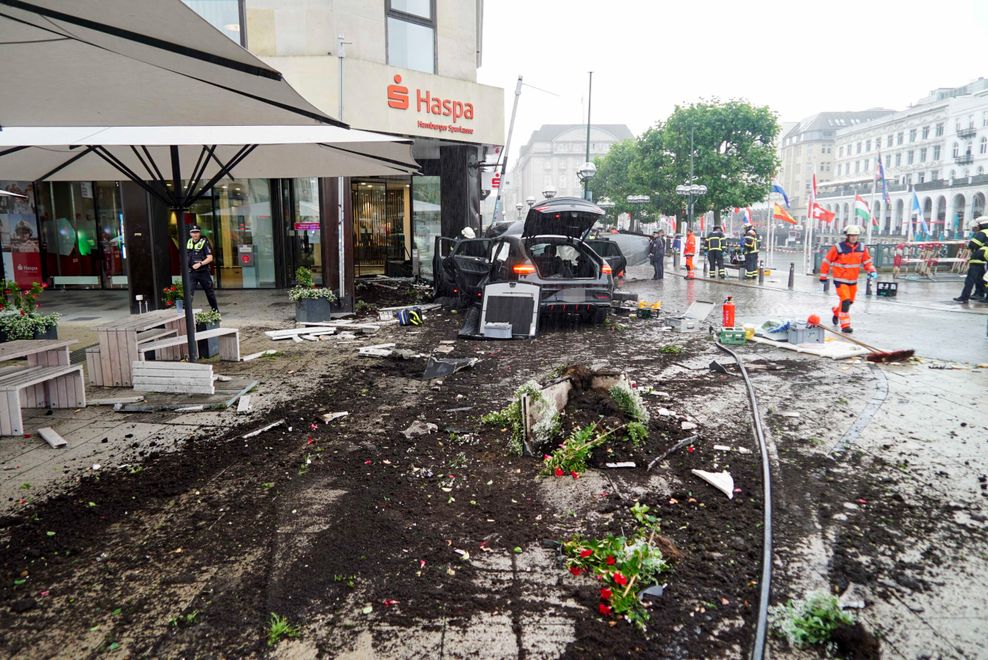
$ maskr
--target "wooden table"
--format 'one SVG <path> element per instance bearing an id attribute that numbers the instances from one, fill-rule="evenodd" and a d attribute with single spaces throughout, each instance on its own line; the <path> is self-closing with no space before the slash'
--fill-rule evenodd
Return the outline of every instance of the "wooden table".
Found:
<path id="1" fill-rule="evenodd" d="M 69 346 L 77 342 L 75 340 L 15 340 L 0 344 L 0 362 L 26 357 L 29 366 L 47 366 L 66 365 L 70 364 Z"/>
<path id="2" fill-rule="evenodd" d="M 99 359 L 89 361 L 91 371 L 90 382 L 97 385 L 122 387 L 133 385 L 132 370 L 132 362 L 140 359 L 138 352 L 138 334 L 159 328 L 163 328 L 182 336 L 186 335 L 185 314 L 176 310 L 158 310 L 135 316 L 96 328 L 99 340 Z M 187 354 L 187 346 L 179 346 L 164 350 L 163 359 L 180 359 Z M 101 373 L 96 375 L 96 365 Z"/>
<path id="3" fill-rule="evenodd" d="M 35 368 L 69 366 L 70 362 L 69 346 L 76 343 L 76 340 L 16 340 L 0 343 L 0 362 L 7 362 L 26 357 L 27 367 L 26 371 L 21 365 L 7 364 L 0 367 L 0 377 L 6 379 L 20 377 Z M 11 433 L 8 415 L 16 411 L 13 415 L 19 425 L 21 407 L 35 408 L 42 404 L 50 406 L 69 400 L 86 402 L 81 374 L 77 384 L 71 386 L 67 379 L 58 380 L 56 391 L 51 391 L 50 378 L 20 388 L 12 393 L 9 401 L 5 401 L 5 411 L 0 416 L 0 432 L 7 434 Z"/>

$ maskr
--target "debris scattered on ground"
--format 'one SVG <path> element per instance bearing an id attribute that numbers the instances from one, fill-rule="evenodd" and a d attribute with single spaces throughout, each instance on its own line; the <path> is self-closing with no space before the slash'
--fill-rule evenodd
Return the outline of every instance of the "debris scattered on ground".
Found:
<path id="1" fill-rule="evenodd" d="M 56 449 L 64 447 L 68 444 L 63 437 L 56 432 L 50 427 L 41 427 L 37 432 L 46 443 L 50 445 L 50 447 Z"/>
<path id="2" fill-rule="evenodd" d="M 278 353 L 276 352 L 278 351 L 271 349 L 262 351 L 244 356 L 242 357 L 242 361 L 247 362 L 265 356 L 272 356 Z"/>
<path id="3" fill-rule="evenodd" d="M 251 401 L 251 395 L 245 395 L 240 397 L 237 408 L 237 413 L 242 414 L 251 412 L 252 408 Z"/>
<path id="4" fill-rule="evenodd" d="M 438 426 L 433 423 L 416 420 L 408 427 L 402 433 L 407 439 L 411 439 L 417 436 L 430 434 L 438 431 Z"/>
<path id="5" fill-rule="evenodd" d="M 328 413 L 321 415 L 322 421 L 327 424 L 335 420 L 348 416 L 350 412 L 343 411 L 341 412 L 334 412 Z"/>
<path id="6" fill-rule="evenodd" d="M 846 590 L 840 595 L 838 601 L 842 609 L 860 609 L 866 607 L 866 598 L 865 587 L 856 583 L 850 582 Z"/>
<path id="7" fill-rule="evenodd" d="M 651 461 L 647 467 L 646 471 L 651 471 L 655 464 L 664 459 L 677 450 L 697 440 L 698 436 L 694 435 L 686 438 L 678 442 L 662 454 Z"/>
<path id="8" fill-rule="evenodd" d="M 450 375 L 461 370 L 473 367 L 480 360 L 477 358 L 469 358 L 451 359 L 430 357 L 423 374 L 423 380 L 431 380 Z"/>
<path id="9" fill-rule="evenodd" d="M 87 400 L 87 406 L 111 405 L 121 404 L 136 403 L 144 401 L 145 397 L 142 395 L 137 395 L 135 396 L 127 396 L 91 399 Z"/>
<path id="10" fill-rule="evenodd" d="M 621 462 L 605 463 L 605 467 L 613 469 L 628 468 L 635 468 L 637 463 L 630 461 L 624 461 L 626 462 Z"/>
<path id="11" fill-rule="evenodd" d="M 200 412 L 204 410 L 205 406 L 201 404 L 196 404 L 198 405 L 187 406 L 176 408 L 174 410 L 181 413 L 190 412 Z"/>
<path id="12" fill-rule="evenodd" d="M 394 342 L 362 347 L 358 349 L 358 355 L 372 357 L 388 357 L 393 353 L 396 346 Z"/>
<path id="13" fill-rule="evenodd" d="M 245 439 L 257 436 L 264 432 L 283 424 L 285 424 L 285 420 L 281 419 L 256 430 L 240 436 Z"/>
<path id="14" fill-rule="evenodd" d="M 725 494 L 729 499 L 733 499 L 734 495 L 734 480 L 730 473 L 726 471 L 716 473 L 702 470 L 692 469 L 691 473 L 713 486 Z"/>
<path id="15" fill-rule="evenodd" d="M 736 452 L 742 454 L 750 454 L 751 450 L 747 448 L 743 447 L 735 447 L 724 445 L 720 445 L 718 444 L 713 446 L 714 451 L 722 451 L 726 452 L 729 451 Z"/>
<path id="16" fill-rule="evenodd" d="M 663 594 L 666 585 L 654 585 L 642 590 L 639 594 L 639 598 L 642 603 L 645 603 L 659 600 Z"/>

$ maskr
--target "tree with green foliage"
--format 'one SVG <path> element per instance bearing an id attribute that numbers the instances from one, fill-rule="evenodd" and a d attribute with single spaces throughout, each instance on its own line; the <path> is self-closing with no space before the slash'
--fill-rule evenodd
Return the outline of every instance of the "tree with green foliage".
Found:
<path id="1" fill-rule="evenodd" d="M 694 214 L 714 210 L 715 221 L 720 221 L 722 210 L 732 207 L 744 207 L 765 199 L 779 164 L 774 143 L 780 129 L 776 114 L 767 107 L 757 106 L 738 100 L 724 101 L 700 101 L 690 106 L 678 106 L 663 125 L 663 146 L 667 155 L 665 175 L 677 184 L 688 182 L 690 171 L 690 153 L 692 133 L 694 160 L 694 182 L 707 186 L 707 193 L 694 203 Z"/>
<path id="2" fill-rule="evenodd" d="M 632 206 L 626 202 L 626 196 L 633 194 L 640 194 L 641 190 L 635 190 L 632 182 L 629 177 L 632 166 L 639 158 L 636 140 L 630 139 L 613 144 L 605 156 L 596 158 L 594 162 L 598 171 L 590 183 L 590 188 L 593 193 L 593 199 L 598 202 L 606 197 L 615 203 L 615 207 L 609 212 L 609 219 L 613 220 L 618 214 L 632 211 Z"/>

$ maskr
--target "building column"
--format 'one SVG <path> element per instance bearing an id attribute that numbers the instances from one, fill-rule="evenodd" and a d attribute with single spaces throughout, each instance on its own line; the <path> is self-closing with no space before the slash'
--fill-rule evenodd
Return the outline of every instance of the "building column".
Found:
<path id="1" fill-rule="evenodd" d="M 480 198 L 481 189 L 477 147 L 470 145 L 440 146 L 441 224 L 441 236 L 456 237 L 464 227 L 469 226 L 479 233 L 481 229 Z"/>
<path id="2" fill-rule="evenodd" d="M 142 295 L 148 310 L 163 309 L 162 290 L 171 284 L 171 266 L 169 246 L 171 239 L 168 230 L 169 210 L 158 200 L 149 196 L 140 186 L 131 182 L 121 182 L 120 187 L 121 202 L 124 219 L 124 238 L 127 251 L 129 305 L 132 314 L 141 312 L 135 296 Z"/>
<path id="3" fill-rule="evenodd" d="M 322 262 L 326 265 L 323 285 L 337 292 L 341 292 L 339 277 L 339 189 L 340 177 L 325 177 L 319 179 L 320 191 L 320 212 L 322 228 L 321 235 Z M 340 303 L 343 310 L 351 311 L 354 305 L 355 289 L 355 274 L 353 232 L 353 213 L 349 178 L 343 178 L 343 238 L 344 278 Z"/>

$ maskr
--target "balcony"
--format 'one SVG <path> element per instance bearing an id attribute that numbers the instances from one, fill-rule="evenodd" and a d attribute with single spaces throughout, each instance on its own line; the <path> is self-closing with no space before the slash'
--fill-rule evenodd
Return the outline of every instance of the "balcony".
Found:
<path id="1" fill-rule="evenodd" d="M 965 154 L 959 155 L 954 158 L 955 163 L 959 165 L 968 165 L 972 163 L 974 159 L 972 153 L 967 153 Z"/>
<path id="2" fill-rule="evenodd" d="M 958 128 L 956 131 L 957 136 L 962 139 L 967 139 L 974 138 L 977 132 L 976 128 L 972 127 L 966 128 Z"/>

